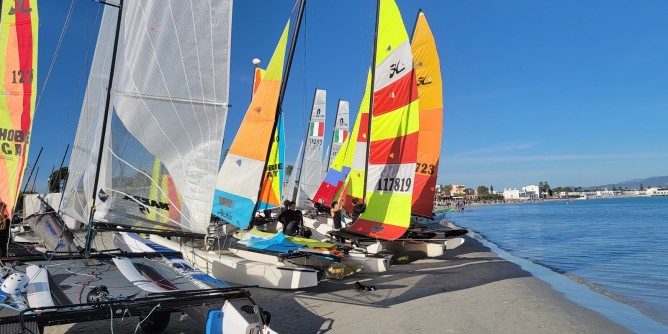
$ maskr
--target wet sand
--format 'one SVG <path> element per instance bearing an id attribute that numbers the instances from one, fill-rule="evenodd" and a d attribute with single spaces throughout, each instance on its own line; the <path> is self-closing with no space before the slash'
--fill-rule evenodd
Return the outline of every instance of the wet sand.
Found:
<path id="1" fill-rule="evenodd" d="M 467 236 L 465 244 L 454 250 L 447 251 L 439 258 L 421 260 L 411 264 L 391 267 L 390 271 L 382 274 L 358 274 L 343 280 L 324 281 L 319 286 L 299 291 L 286 291 L 254 288 L 250 291 L 257 303 L 272 314 L 271 328 L 280 333 L 403 333 L 417 332 L 438 333 L 631 333 L 630 331 L 595 312 L 569 301 L 542 281 L 532 276 L 517 265 L 500 258 L 476 240 Z M 84 323 L 47 327 L 44 333 L 111 333 L 110 321 Z M 173 314 L 170 326 L 164 333 L 198 333 L 205 324 L 198 324 L 188 317 Z M 114 320 L 114 333 L 133 333 L 138 321 L 137 317 Z M 356 281 L 377 287 L 377 291 L 365 292 L 357 290 L 354 285 Z"/>

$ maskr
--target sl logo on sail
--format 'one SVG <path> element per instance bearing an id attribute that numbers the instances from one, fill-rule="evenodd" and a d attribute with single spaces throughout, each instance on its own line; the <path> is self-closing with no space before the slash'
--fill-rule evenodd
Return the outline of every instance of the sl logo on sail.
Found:
<path id="1" fill-rule="evenodd" d="M 16 0 L 16 3 L 19 5 L 21 14 L 22 13 L 28 13 L 32 11 L 32 8 L 25 8 L 25 5 L 24 0 Z M 8 15 L 14 15 L 17 11 L 15 7 L 13 7 L 9 10 Z"/>

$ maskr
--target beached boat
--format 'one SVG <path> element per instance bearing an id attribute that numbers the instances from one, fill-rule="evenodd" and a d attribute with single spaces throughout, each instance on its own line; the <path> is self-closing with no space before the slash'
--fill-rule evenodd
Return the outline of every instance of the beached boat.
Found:
<path id="1" fill-rule="evenodd" d="M 42 326 L 139 315 L 138 326 L 149 332 L 160 332 L 168 326 L 171 312 L 185 312 L 202 324 L 196 331 L 233 332 L 267 332 L 264 312 L 254 303 L 247 291 L 185 267 L 180 253 L 122 251 L 105 248 L 105 229 L 202 237 L 207 230 L 213 195 L 213 180 L 217 168 L 228 104 L 231 14 L 231 1 L 212 1 L 205 6 L 195 6 L 189 1 L 174 3 L 168 8 L 161 1 L 123 2 L 97 4 L 105 6 L 70 165 L 70 178 L 63 196 L 62 212 L 87 226 L 82 244 L 67 229 L 60 216 L 52 211 L 35 215 L 27 220 L 42 236 L 49 252 L 39 254 L 32 245 L 13 243 L 11 249 L 17 257 L 3 259 L 2 312 L 0 327 L 4 330 L 37 332 Z M 36 37 L 36 4 L 31 1 L 3 2 L 2 26 Z M 8 14 L 22 20 L 24 24 L 7 24 Z M 196 72 L 185 65 L 183 59 L 199 63 Z M 162 21 L 168 9 L 182 14 Z M 8 45 L 34 45 L 25 40 Z M 1 36 L 18 36 L 4 32 Z"/>

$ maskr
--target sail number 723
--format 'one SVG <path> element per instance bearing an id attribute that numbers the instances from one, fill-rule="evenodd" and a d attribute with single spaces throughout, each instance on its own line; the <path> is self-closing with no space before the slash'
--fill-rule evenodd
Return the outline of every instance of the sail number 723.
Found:
<path id="1" fill-rule="evenodd" d="M 381 191 L 409 191 L 412 183 L 412 178 L 382 178 L 378 180 L 376 190 Z"/>

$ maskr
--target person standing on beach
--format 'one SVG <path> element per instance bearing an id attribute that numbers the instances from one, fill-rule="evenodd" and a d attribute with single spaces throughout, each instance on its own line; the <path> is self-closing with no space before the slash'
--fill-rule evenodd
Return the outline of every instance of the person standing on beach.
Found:
<path id="1" fill-rule="evenodd" d="M 6 204 L 0 200 L 0 257 L 7 257 L 7 246 L 9 239 L 10 220 L 5 212 L 6 210 Z"/>

